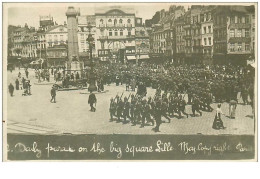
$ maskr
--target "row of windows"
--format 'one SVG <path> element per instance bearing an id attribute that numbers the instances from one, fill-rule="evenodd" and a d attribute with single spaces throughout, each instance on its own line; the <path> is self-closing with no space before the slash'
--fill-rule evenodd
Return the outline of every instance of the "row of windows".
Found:
<path id="1" fill-rule="evenodd" d="M 242 43 L 230 43 L 229 48 L 229 49 L 231 52 L 242 51 L 250 51 L 250 44 L 248 43 L 247 42 L 243 48 Z"/>
<path id="2" fill-rule="evenodd" d="M 117 19 L 111 20 L 113 19 L 109 19 L 108 22 L 108 23 L 112 24 L 110 23 L 114 22 L 114 24 L 117 24 L 118 21 L 120 25 L 121 23 L 122 25 L 123 21 L 122 19 L 119 19 L 119 22 Z M 103 24 L 104 22 L 104 20 L 102 19 L 100 19 L 100 24 Z M 127 23 L 131 23 L 131 19 L 129 19 L 128 18 Z"/>
<path id="3" fill-rule="evenodd" d="M 230 32 L 230 37 L 250 37 L 249 29 L 243 29 L 245 30 L 241 29 L 231 29 Z"/>
<path id="4" fill-rule="evenodd" d="M 212 33 L 212 26 L 206 26 L 208 27 L 203 27 L 203 34 Z"/>
<path id="5" fill-rule="evenodd" d="M 162 33 L 154 35 L 153 39 L 154 37 L 154 41 L 155 40 L 167 38 L 171 38 L 173 36 L 173 32 L 165 32 L 167 33 Z"/>
<path id="6" fill-rule="evenodd" d="M 232 16 L 230 19 L 230 23 L 250 23 L 250 19 L 248 15 L 246 16 Z"/>

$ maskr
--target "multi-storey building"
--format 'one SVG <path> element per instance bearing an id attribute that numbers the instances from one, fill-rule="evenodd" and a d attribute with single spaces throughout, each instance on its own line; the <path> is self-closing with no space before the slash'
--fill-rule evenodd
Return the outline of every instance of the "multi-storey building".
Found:
<path id="1" fill-rule="evenodd" d="M 136 59 L 135 40 L 135 13 L 128 13 L 118 9 L 113 9 L 103 13 L 95 13 L 96 19 L 96 32 L 97 42 L 96 47 L 98 50 L 98 56 L 103 60 L 112 59 L 124 62 L 124 60 L 131 60 Z"/>
<path id="2" fill-rule="evenodd" d="M 158 23 L 153 25 L 153 30 L 151 34 L 150 40 L 151 46 L 151 51 L 150 55 L 152 58 L 156 58 L 173 59 L 174 56 L 176 52 L 176 43 L 175 38 L 176 40 L 175 33 L 175 25 L 174 23 L 175 19 L 182 15 L 185 11 L 184 7 L 180 6 L 176 7 L 177 6 L 170 6 L 169 11 L 165 11 L 164 9 L 160 11 L 160 19 Z"/>
<path id="3" fill-rule="evenodd" d="M 14 56 L 18 56 L 22 58 L 27 58 L 32 59 L 37 57 L 37 44 L 34 37 L 35 37 L 36 33 L 34 28 L 28 28 L 27 24 L 26 23 L 24 27 L 20 27 L 13 32 L 13 42 L 12 55 Z"/>
<path id="4" fill-rule="evenodd" d="M 180 16 L 180 17 L 176 19 L 174 23 L 175 23 L 175 28 L 176 36 L 175 34 L 176 38 L 176 52 L 174 60 L 177 64 L 182 64 L 184 63 L 185 55 L 185 42 L 184 38 L 185 32 L 183 27 L 185 22 L 184 21 L 184 16 Z"/>
<path id="5" fill-rule="evenodd" d="M 201 37 L 202 39 L 201 32 L 201 12 L 203 7 L 201 6 L 197 6 L 197 5 L 195 6 L 191 6 L 191 43 L 192 49 L 191 54 L 192 52 L 192 63 L 201 63 L 202 61 L 202 50 Z"/>
<path id="6" fill-rule="evenodd" d="M 214 11 L 213 26 L 214 32 L 213 30 L 214 42 L 214 55 L 213 57 L 216 63 L 227 63 L 246 64 L 247 59 L 254 54 L 254 46 L 252 41 L 252 37 L 254 37 L 254 33 L 252 29 L 252 20 L 255 13 L 254 6 L 224 6 L 220 7 L 218 6 Z"/>
<path id="7" fill-rule="evenodd" d="M 89 58 L 89 44 L 87 41 L 87 39 L 90 33 L 92 36 L 94 41 L 92 43 L 92 55 L 94 58 L 97 57 L 97 50 L 96 46 L 97 42 L 96 31 L 96 20 L 94 15 L 88 15 L 86 16 L 78 16 L 78 36 L 79 54 L 79 58 L 83 60 L 83 61 Z"/>
<path id="8" fill-rule="evenodd" d="M 212 10 L 216 7 L 214 6 L 206 6 L 202 9 L 201 14 L 201 41 L 203 56 L 203 63 L 210 64 L 212 63 L 213 51 L 213 23 Z"/>

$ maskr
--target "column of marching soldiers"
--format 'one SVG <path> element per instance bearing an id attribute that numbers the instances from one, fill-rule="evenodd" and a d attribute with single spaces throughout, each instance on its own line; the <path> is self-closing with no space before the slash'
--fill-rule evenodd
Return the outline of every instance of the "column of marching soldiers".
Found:
<path id="1" fill-rule="evenodd" d="M 189 114 L 185 112 L 185 109 L 187 104 L 185 100 L 185 95 L 178 93 L 178 91 L 173 91 L 169 93 L 165 92 L 162 94 L 160 87 L 158 87 L 154 96 L 152 97 L 145 98 L 146 92 L 143 93 L 129 94 L 129 96 L 124 96 L 122 92 L 122 94 L 110 99 L 110 106 L 109 110 L 110 114 L 110 121 L 113 121 L 115 116 L 117 122 L 121 122 L 122 118 L 124 124 L 130 122 L 131 122 L 134 127 L 136 124 L 140 124 L 141 129 L 142 128 L 147 125 L 157 125 L 152 129 L 156 132 L 159 132 L 159 128 L 162 122 L 162 117 L 166 118 L 170 124 L 172 117 L 182 118 L 182 114 L 188 118 Z M 192 106 L 192 114 L 191 116 L 195 117 L 197 111 L 202 117 L 202 112 L 199 110 L 213 111 L 213 109 L 210 105 L 212 101 L 209 93 L 208 96 L 204 97 L 193 94 L 188 96 L 189 102 Z"/>

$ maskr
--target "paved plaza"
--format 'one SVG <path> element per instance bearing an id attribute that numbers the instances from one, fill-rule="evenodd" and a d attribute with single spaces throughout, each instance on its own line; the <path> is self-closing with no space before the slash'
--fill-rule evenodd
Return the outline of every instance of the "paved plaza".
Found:
<path id="1" fill-rule="evenodd" d="M 50 103 L 50 91 L 53 84 L 36 84 L 37 81 L 34 76 L 34 71 L 29 69 L 29 78 L 31 81 L 31 96 L 22 96 L 23 90 L 15 90 L 12 98 L 8 93 L 7 104 L 7 125 L 8 133 L 15 133 L 38 134 L 48 135 L 53 134 L 139 134 L 155 134 L 151 126 L 146 126 L 140 129 L 140 125 L 133 126 L 129 123 L 126 124 L 113 122 L 109 122 L 109 108 L 110 98 L 114 97 L 118 94 L 121 95 L 123 91 L 125 96 L 129 96 L 130 92 L 125 91 L 125 85 L 117 86 L 113 84 L 109 86 L 105 85 L 106 92 L 96 94 L 97 99 L 96 112 L 91 112 L 88 102 L 88 90 L 57 91 L 57 103 Z M 202 116 L 193 117 L 177 119 L 176 117 L 172 118 L 171 123 L 166 122 L 168 119 L 162 118 L 164 122 L 160 127 L 160 132 L 156 134 L 199 134 L 208 135 L 231 134 L 254 134 L 254 120 L 251 106 L 239 104 L 236 111 L 236 119 L 229 119 L 228 117 L 222 116 L 223 123 L 226 128 L 223 130 L 217 130 L 211 129 L 215 114 L 215 110 L 212 112 L 203 112 Z M 8 71 L 8 84 L 14 83 L 19 71 L 15 69 L 12 73 Z M 228 115 L 228 104 L 224 103 L 221 108 L 224 114 Z M 153 96 L 155 89 L 147 88 L 148 96 Z M 186 110 L 187 114 L 192 114 L 191 105 L 187 105 Z M 20 69 L 23 77 L 25 77 L 24 69 Z M 216 110 L 216 104 L 210 105 Z M 53 75 L 50 81 L 53 82 Z M 238 102 L 241 103 L 241 98 Z"/>

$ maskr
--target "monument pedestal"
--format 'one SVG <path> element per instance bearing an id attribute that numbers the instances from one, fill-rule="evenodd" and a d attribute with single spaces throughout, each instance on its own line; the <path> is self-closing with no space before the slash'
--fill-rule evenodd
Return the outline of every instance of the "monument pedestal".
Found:
<path id="1" fill-rule="evenodd" d="M 81 77 L 83 72 L 84 67 L 84 63 L 83 62 L 75 61 L 71 61 L 73 62 L 67 61 L 65 65 L 67 74 L 71 74 L 72 73 L 76 74 L 78 72 Z"/>

